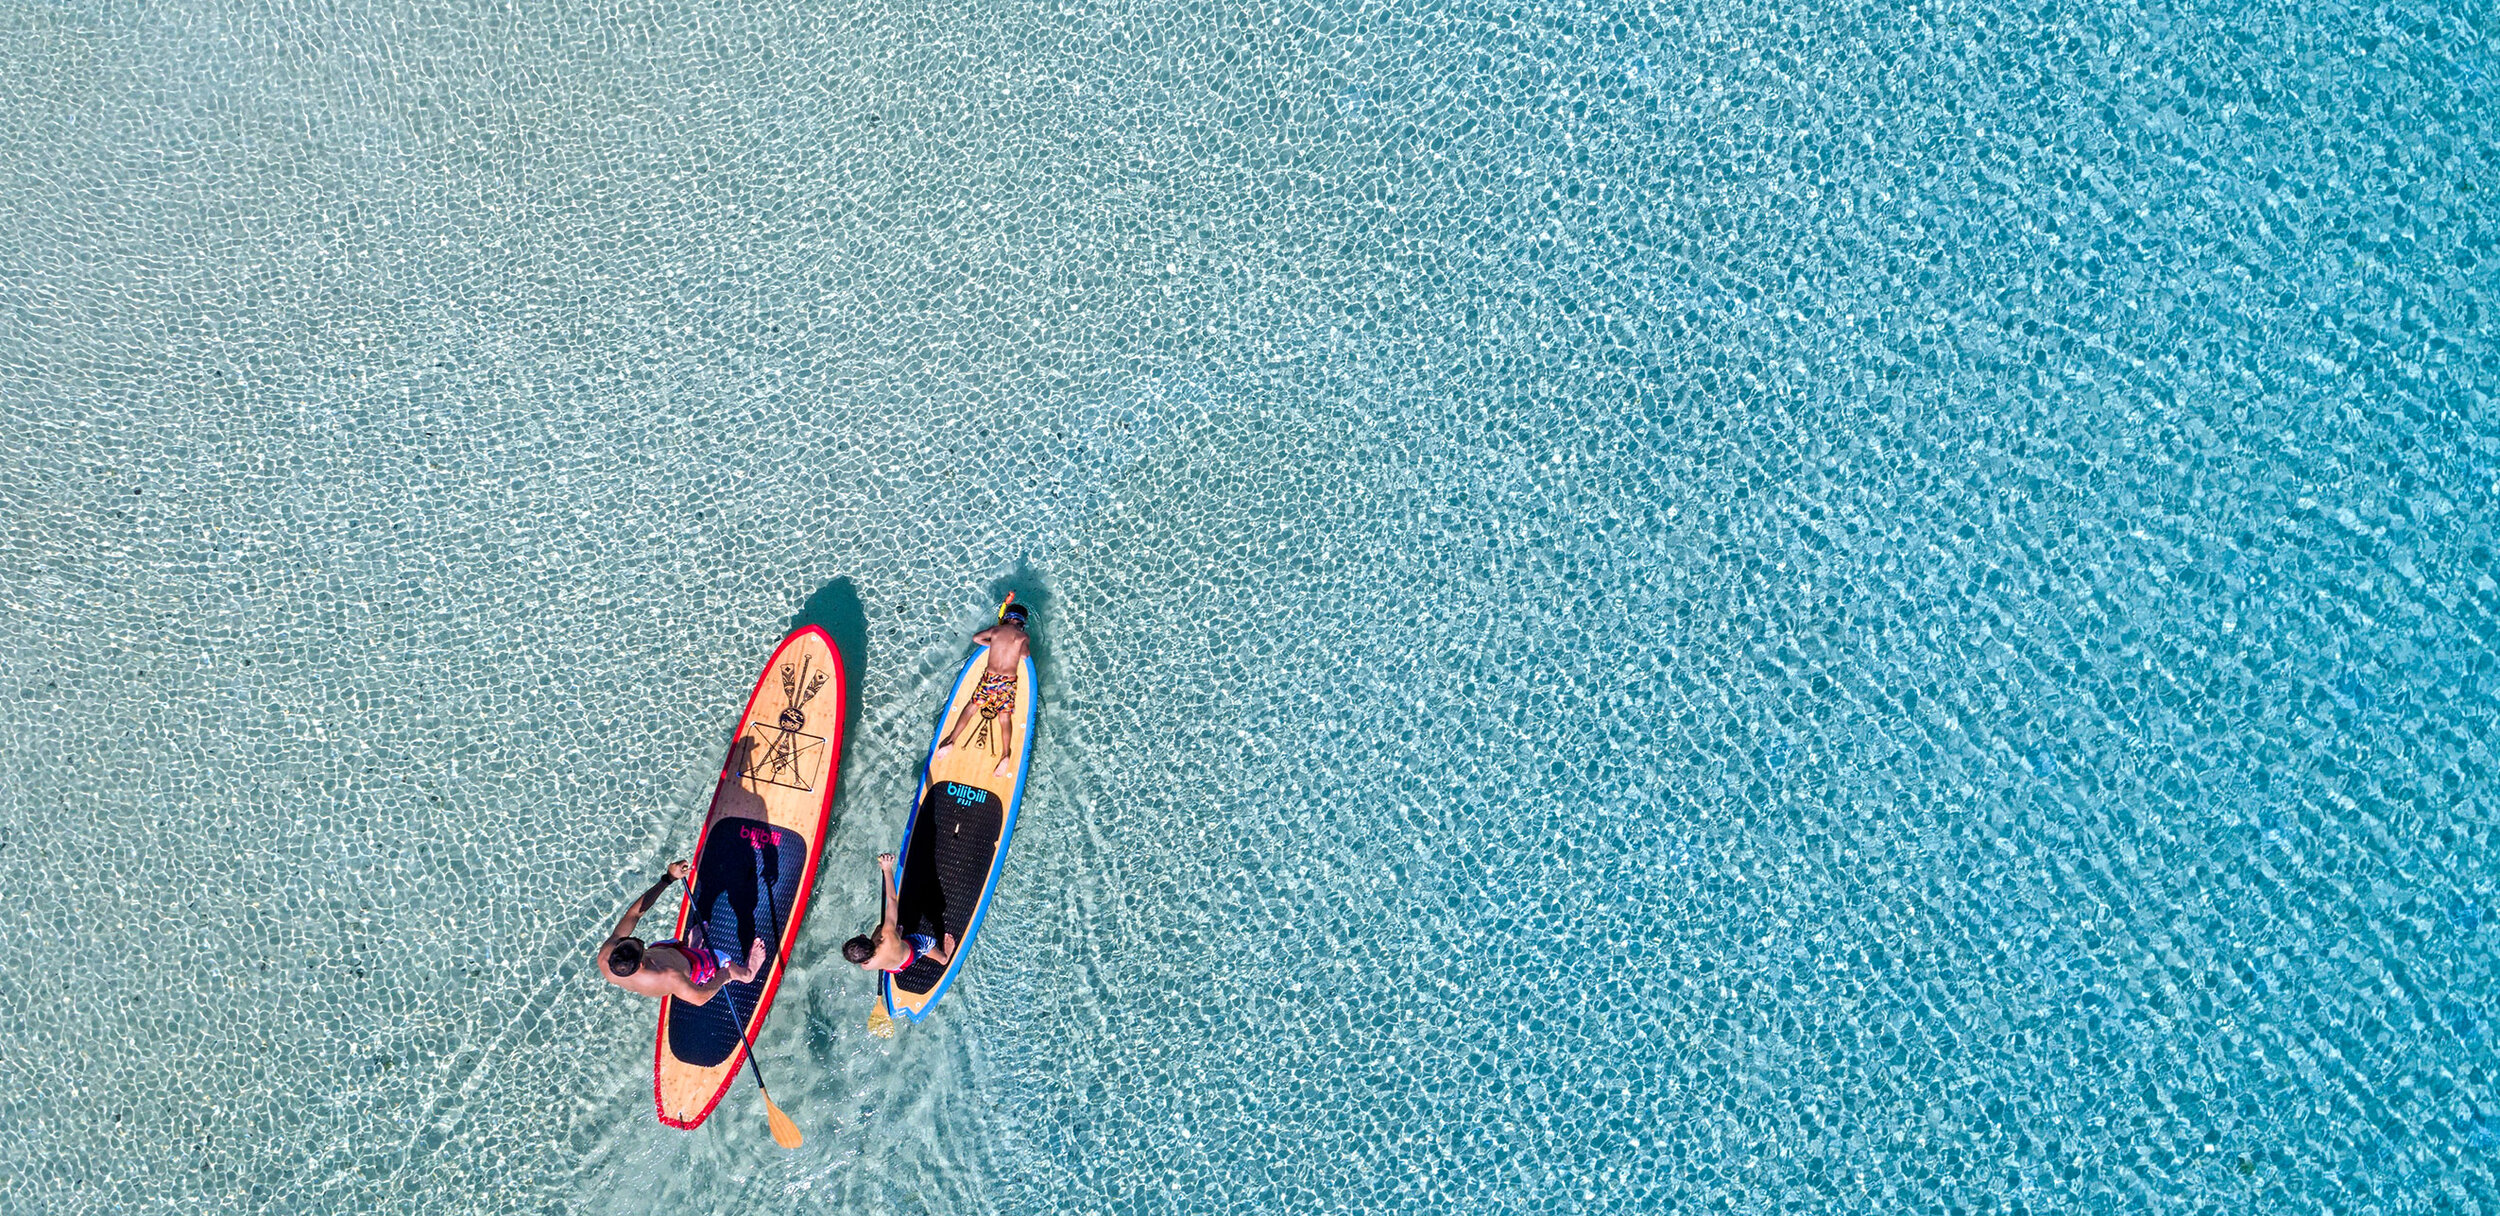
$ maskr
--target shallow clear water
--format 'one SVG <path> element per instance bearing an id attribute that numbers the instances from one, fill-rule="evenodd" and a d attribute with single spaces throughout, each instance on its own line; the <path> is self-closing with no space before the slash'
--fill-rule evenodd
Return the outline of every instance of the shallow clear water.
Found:
<path id="1" fill-rule="evenodd" d="M 0 21 L 0 853 L 15 881 L 0 905 L 0 1184 L 16 1212 L 2482 1211 L 2500 1205 L 2492 718 L 2500 704 L 2491 20 L 2481 6 L 1896 4 L 1217 9 L 1083 4 L 65 4 L 4 0 Z M 688 846 L 732 715 L 782 627 L 838 578 L 866 610 L 860 713 L 820 899 L 760 1053 L 809 1145 L 776 1150 L 744 1084 L 692 1135 L 651 1117 L 651 1007 L 597 983 L 585 954 L 642 879 Z M 864 1033 L 869 987 L 833 948 L 874 914 L 871 857 L 899 834 L 911 771 L 967 633 L 1009 584 L 1042 604 L 1046 722 L 1010 869 L 970 971 L 933 1022 L 886 1043 Z"/>

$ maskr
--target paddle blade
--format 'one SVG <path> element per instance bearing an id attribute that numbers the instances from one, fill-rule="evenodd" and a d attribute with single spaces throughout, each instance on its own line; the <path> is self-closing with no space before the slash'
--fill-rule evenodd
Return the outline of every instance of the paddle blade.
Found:
<path id="1" fill-rule="evenodd" d="M 868 1030 L 877 1037 L 888 1039 L 894 1037 L 895 1029 L 891 1018 L 884 1007 L 884 1003 L 881 999 L 872 1009 L 868 1022 Z"/>
<path id="2" fill-rule="evenodd" d="M 773 1137 L 778 1144 L 785 1149 L 797 1149 L 803 1145 L 803 1137 L 793 1121 L 770 1099 L 769 1095 L 765 1095 L 764 1100 Z"/>

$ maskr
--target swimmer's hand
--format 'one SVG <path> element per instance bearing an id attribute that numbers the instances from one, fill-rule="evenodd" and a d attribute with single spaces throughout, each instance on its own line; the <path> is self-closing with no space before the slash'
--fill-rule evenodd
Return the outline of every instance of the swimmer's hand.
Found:
<path id="1" fill-rule="evenodd" d="M 883 872 L 889 875 L 893 873 L 897 860 L 896 854 L 889 852 L 880 854 L 877 860 L 880 868 Z"/>
<path id="2" fill-rule="evenodd" d="M 691 872 L 691 866 L 689 861 L 681 859 L 670 862 L 666 869 L 668 877 L 681 881 L 685 881 L 689 879 Z"/>

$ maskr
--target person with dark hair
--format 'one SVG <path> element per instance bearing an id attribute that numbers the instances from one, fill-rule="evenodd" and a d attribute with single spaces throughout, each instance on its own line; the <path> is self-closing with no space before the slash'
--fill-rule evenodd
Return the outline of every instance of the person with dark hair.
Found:
<path id="1" fill-rule="evenodd" d="M 973 694 L 951 728 L 941 738 L 935 754 L 941 758 L 953 750 L 961 736 L 966 743 L 996 737 L 999 758 L 993 775 L 1007 777 L 1015 757 L 1015 702 L 1021 663 L 1030 650 L 1027 608 L 1010 602 L 1002 610 L 999 623 L 974 635 L 973 643 L 989 646 L 986 667 Z M 981 720 L 978 726 L 971 726 L 976 713 Z"/>
<path id="2" fill-rule="evenodd" d="M 692 868 L 687 860 L 671 862 L 665 874 L 630 905 L 597 952 L 599 971 L 609 984 L 652 998 L 673 997 L 695 1005 L 705 1005 L 725 984 L 750 981 L 764 960 L 766 945 L 760 937 L 752 941 L 742 960 L 732 953 L 706 947 L 699 921 L 686 938 L 645 943 L 632 935 L 638 922 L 673 882 L 688 878 Z"/>
<path id="3" fill-rule="evenodd" d="M 857 935 L 845 942 L 842 951 L 846 960 L 867 969 L 892 973 L 904 971 L 925 956 L 941 964 L 949 961 L 956 945 L 955 936 L 947 933 L 942 944 L 923 934 L 903 934 L 899 932 L 898 913 L 899 894 L 896 877 L 896 854 L 880 854 L 878 861 L 885 878 L 883 889 L 883 912 L 880 925 L 873 935 Z"/>

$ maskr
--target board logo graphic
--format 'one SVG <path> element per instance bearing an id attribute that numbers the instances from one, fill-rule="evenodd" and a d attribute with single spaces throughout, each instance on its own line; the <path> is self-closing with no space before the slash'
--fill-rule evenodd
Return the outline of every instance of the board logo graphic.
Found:
<path id="1" fill-rule="evenodd" d="M 827 740 L 804 730 L 809 720 L 803 708 L 821 691 L 828 678 L 824 673 L 811 673 L 812 656 L 796 664 L 783 663 L 779 674 L 785 702 L 775 721 L 756 720 L 751 727 L 754 746 L 748 749 L 740 775 L 762 782 L 813 793 L 813 773 L 821 764 Z"/>

